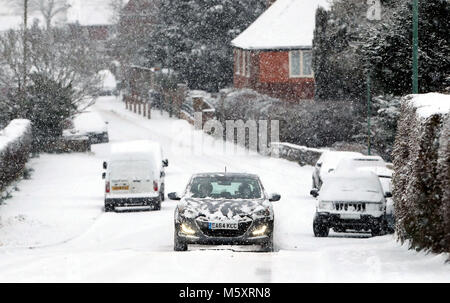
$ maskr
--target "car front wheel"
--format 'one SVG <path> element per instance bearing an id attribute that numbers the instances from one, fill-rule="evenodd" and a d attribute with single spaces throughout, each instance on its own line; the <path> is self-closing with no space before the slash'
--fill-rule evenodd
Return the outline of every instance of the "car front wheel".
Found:
<path id="1" fill-rule="evenodd" d="M 274 250 L 273 237 L 273 233 L 266 242 L 262 244 L 262 251 L 265 252 L 273 252 Z"/>
<path id="2" fill-rule="evenodd" d="M 183 241 L 182 241 L 178 235 L 177 228 L 175 228 L 174 241 L 174 251 L 187 251 L 188 249 L 188 244 Z"/>

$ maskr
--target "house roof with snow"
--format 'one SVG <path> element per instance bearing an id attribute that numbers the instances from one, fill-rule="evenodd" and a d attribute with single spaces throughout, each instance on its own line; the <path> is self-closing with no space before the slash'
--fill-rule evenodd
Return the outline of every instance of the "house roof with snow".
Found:
<path id="1" fill-rule="evenodd" d="M 315 26 L 315 17 L 316 9 L 320 6 L 329 9 L 329 0 L 278 0 L 273 4 L 252 24 L 243 32 L 231 42 L 234 47 L 245 49 L 265 50 L 270 49 L 295 49 L 308 48 L 312 47 L 312 43 Z"/>

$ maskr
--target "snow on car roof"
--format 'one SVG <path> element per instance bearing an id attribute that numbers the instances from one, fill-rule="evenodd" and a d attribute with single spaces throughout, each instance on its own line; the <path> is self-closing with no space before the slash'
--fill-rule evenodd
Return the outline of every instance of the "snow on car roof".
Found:
<path id="1" fill-rule="evenodd" d="M 159 143 L 153 141 L 147 140 L 138 140 L 134 141 L 130 141 L 115 143 L 111 145 L 111 160 L 127 159 L 131 160 L 144 159 L 150 159 L 148 155 L 152 155 L 152 158 L 156 161 L 161 161 L 161 147 Z"/>
<path id="2" fill-rule="evenodd" d="M 330 169 L 336 169 L 337 166 L 341 160 L 346 158 L 363 156 L 363 155 L 357 152 L 334 151 L 325 151 L 320 158 L 319 157 L 318 163 L 322 163 L 321 171 L 321 175 L 323 171 L 324 175 L 328 173 Z"/>
<path id="3" fill-rule="evenodd" d="M 320 6 L 327 8 L 329 7 L 329 0 L 278 0 L 273 4 L 252 24 L 248 28 L 232 41 L 233 46 L 245 49 L 282 49 L 309 48 L 312 46 L 313 34 L 315 26 L 315 15 L 316 9 Z"/>
<path id="4" fill-rule="evenodd" d="M 360 156 L 358 157 L 346 158 L 339 161 L 338 165 L 336 167 L 336 171 L 349 170 L 354 170 L 361 167 L 381 167 L 386 168 L 386 163 L 381 157 L 377 156 Z"/>
<path id="5" fill-rule="evenodd" d="M 213 172 L 209 173 L 201 173 L 195 174 L 191 177 L 249 177 L 258 178 L 258 175 L 249 173 L 242 173 L 216 172 Z"/>
<path id="6" fill-rule="evenodd" d="M 98 133 L 105 132 L 107 131 L 107 127 L 104 120 L 102 118 L 98 113 L 94 112 L 83 112 L 74 117 L 73 122 L 75 129 L 79 131 L 81 133 L 88 133 L 93 132 Z"/>

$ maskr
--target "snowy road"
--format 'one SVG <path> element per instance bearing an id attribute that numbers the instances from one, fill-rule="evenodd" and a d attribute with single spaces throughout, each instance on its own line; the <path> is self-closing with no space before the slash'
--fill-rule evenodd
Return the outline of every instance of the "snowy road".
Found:
<path id="1" fill-rule="evenodd" d="M 108 156 L 109 144 L 94 145 L 92 154 L 44 155 L 30 161 L 34 171 L 31 179 L 20 181 L 17 192 L 0 207 L 0 282 L 28 281 L 49 282 L 184 282 L 450 282 L 450 265 L 444 265 L 446 257 L 413 252 L 397 243 L 392 235 L 374 238 L 361 234 L 331 234 L 329 238 L 314 238 L 312 231 L 312 220 L 316 202 L 309 196 L 312 167 L 302 167 L 289 161 L 242 153 L 224 153 L 210 136 L 205 139 L 203 152 L 193 149 L 192 134 L 197 132 L 187 122 L 169 118 L 154 111 L 151 121 L 125 110 L 123 104 L 112 98 L 101 98 L 94 107 L 109 123 L 110 141 L 114 142 L 139 139 L 157 140 L 163 145 L 170 162 L 166 179 L 166 193 L 182 190 L 192 173 L 224 170 L 259 174 L 268 192 L 279 192 L 283 199 L 275 204 L 275 253 L 263 253 L 252 251 L 252 247 L 190 247 L 188 252 L 173 252 L 173 214 L 175 202 L 166 200 L 159 212 L 102 213 L 103 197 L 102 163 Z"/>

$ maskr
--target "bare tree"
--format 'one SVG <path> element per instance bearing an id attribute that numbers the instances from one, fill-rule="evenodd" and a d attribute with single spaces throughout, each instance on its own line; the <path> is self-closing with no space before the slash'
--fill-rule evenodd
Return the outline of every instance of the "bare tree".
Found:
<path id="1" fill-rule="evenodd" d="M 74 90 L 73 103 L 81 109 L 93 103 L 100 88 L 101 79 L 97 72 L 105 68 L 106 61 L 102 54 L 96 51 L 95 42 L 91 41 L 87 35 L 81 31 L 77 31 L 68 26 L 44 31 L 35 23 L 27 32 L 27 47 L 28 51 L 27 73 L 31 74 L 35 73 L 51 79 L 65 87 L 70 85 Z M 10 31 L 0 36 L 0 89 L 14 91 L 21 87 L 23 79 L 23 31 Z"/>
<path id="2" fill-rule="evenodd" d="M 55 17 L 66 12 L 70 7 L 68 0 L 28 0 L 29 12 L 39 12 L 45 20 L 46 27 L 47 29 L 51 28 L 52 22 Z M 23 12 L 24 6 L 24 0 L 14 0 L 14 5 L 19 12 Z"/>

